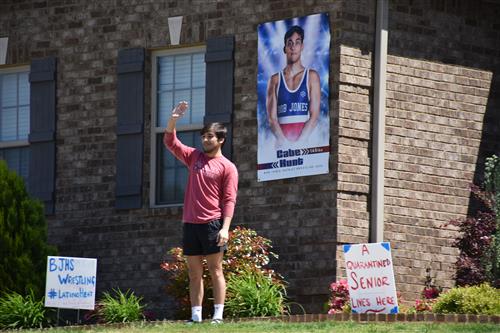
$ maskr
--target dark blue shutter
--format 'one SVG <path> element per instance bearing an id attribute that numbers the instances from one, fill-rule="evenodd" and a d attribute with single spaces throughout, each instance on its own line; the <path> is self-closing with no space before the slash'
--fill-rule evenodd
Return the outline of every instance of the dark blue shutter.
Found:
<path id="1" fill-rule="evenodd" d="M 31 195 L 39 199 L 45 204 L 45 214 L 54 214 L 55 169 L 56 148 L 55 143 L 56 119 L 56 57 L 49 57 L 41 59 L 32 59 L 29 79 L 30 83 L 30 132 L 29 136 L 30 150 L 29 175 L 29 183 L 28 187 Z"/>
<path id="2" fill-rule="evenodd" d="M 206 67 L 206 108 L 204 120 L 205 124 L 213 122 L 220 122 L 226 124 L 228 131 L 226 141 L 223 148 L 223 153 L 227 158 L 231 159 L 232 138 L 232 120 L 234 76 L 234 36 L 223 36 L 208 39 L 205 57 Z"/>
<path id="3" fill-rule="evenodd" d="M 118 56 L 117 73 L 117 150 L 116 173 L 116 199 L 115 206 L 119 209 L 142 208 L 142 183 L 143 161 L 143 133 L 144 111 L 144 70 L 145 52 L 143 48 L 120 49 Z"/>

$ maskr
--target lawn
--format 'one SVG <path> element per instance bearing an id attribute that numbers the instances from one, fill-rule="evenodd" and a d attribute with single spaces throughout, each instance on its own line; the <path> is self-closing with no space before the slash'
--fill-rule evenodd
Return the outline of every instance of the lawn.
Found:
<path id="1" fill-rule="evenodd" d="M 300 323 L 260 322 L 253 322 L 227 323 L 221 325 L 213 325 L 206 323 L 189 326 L 182 323 L 176 322 L 137 323 L 129 325 L 120 326 L 96 326 L 91 328 L 85 327 L 56 328 L 43 331 L 53 333 L 90 333 L 94 332 L 111 333 L 166 333 L 215 332 L 219 333 L 258 332 L 274 333 L 281 332 L 296 332 L 307 333 L 311 332 L 358 333 L 395 333 L 404 332 L 429 333 L 500 333 L 500 325 L 488 324 L 468 324 L 462 323 L 458 324 L 430 323 L 370 323 L 338 322 L 330 321 L 326 322 Z"/>

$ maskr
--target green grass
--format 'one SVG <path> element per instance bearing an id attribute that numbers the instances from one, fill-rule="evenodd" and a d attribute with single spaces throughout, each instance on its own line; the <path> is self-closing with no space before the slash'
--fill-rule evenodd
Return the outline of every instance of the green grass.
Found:
<path id="1" fill-rule="evenodd" d="M 119 326 L 96 326 L 89 330 L 89 327 L 81 328 L 76 327 L 70 328 L 56 328 L 42 331 L 52 333 L 90 333 L 94 332 L 99 333 L 171 333 L 211 332 L 215 333 L 262 332 L 268 333 L 283 332 L 295 332 L 308 333 L 312 332 L 345 333 L 398 333 L 402 332 L 421 333 L 500 333 L 500 325 L 488 324 L 468 324 L 462 323 L 458 324 L 416 323 L 370 323 L 336 322 L 295 323 L 263 322 L 226 323 L 222 325 L 213 325 L 206 323 L 190 326 L 177 322 L 136 323 Z M 28 332 L 37 332 L 37 330 L 31 330 Z"/>

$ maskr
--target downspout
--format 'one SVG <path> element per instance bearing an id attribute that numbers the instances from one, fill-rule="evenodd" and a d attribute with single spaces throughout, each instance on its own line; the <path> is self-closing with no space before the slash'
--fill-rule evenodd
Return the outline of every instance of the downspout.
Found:
<path id="1" fill-rule="evenodd" d="M 377 0 L 376 17 L 376 31 L 374 69 L 374 113 L 373 117 L 372 158 L 371 197 L 371 208 L 369 239 L 370 242 L 382 242 L 384 238 L 384 162 L 385 140 L 385 122 L 386 78 L 387 50 L 388 42 L 388 0 Z"/>

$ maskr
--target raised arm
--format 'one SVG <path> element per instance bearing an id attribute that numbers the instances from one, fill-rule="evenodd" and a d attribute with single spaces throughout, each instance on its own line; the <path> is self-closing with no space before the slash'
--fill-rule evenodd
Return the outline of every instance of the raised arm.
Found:
<path id="1" fill-rule="evenodd" d="M 196 149 L 185 145 L 180 142 L 176 135 L 175 129 L 176 123 L 184 114 L 188 108 L 188 103 L 182 100 L 172 111 L 171 115 L 168 121 L 165 131 L 163 142 L 167 149 L 171 151 L 174 156 L 186 165 L 189 165 L 189 160 L 192 154 Z"/>

